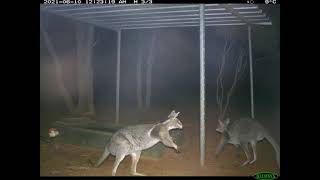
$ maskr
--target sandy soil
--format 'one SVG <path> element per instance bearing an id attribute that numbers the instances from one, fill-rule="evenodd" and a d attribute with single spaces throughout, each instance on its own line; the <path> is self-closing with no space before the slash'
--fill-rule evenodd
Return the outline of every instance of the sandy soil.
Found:
<path id="1" fill-rule="evenodd" d="M 258 172 L 265 171 L 271 171 L 280 174 L 280 171 L 277 167 L 275 159 L 275 153 L 271 145 L 266 141 L 262 141 L 257 145 L 258 159 L 254 164 L 242 168 L 238 167 L 245 161 L 245 156 L 243 152 L 239 158 L 236 157 L 235 148 L 231 145 L 227 145 L 218 158 L 214 158 L 214 153 L 219 141 L 220 137 L 214 130 L 216 123 L 215 121 L 207 121 L 206 127 L 206 153 L 205 166 L 201 168 L 199 157 L 199 126 L 197 121 L 192 121 L 194 116 L 182 117 L 184 126 L 183 134 L 185 140 L 181 147 L 181 153 L 177 154 L 173 149 L 168 148 L 165 153 L 162 159 L 158 160 L 152 159 L 141 158 L 137 167 L 138 172 L 151 176 L 251 176 Z M 40 176 L 110 176 L 114 160 L 114 156 L 109 156 L 107 160 L 98 168 L 94 168 L 90 166 L 89 160 L 95 162 L 100 156 L 102 151 L 98 149 L 93 149 L 67 144 L 56 144 L 57 148 L 52 144 L 40 143 Z M 130 176 L 129 170 L 131 165 L 131 159 L 128 155 L 120 165 L 117 172 L 117 176 Z"/>

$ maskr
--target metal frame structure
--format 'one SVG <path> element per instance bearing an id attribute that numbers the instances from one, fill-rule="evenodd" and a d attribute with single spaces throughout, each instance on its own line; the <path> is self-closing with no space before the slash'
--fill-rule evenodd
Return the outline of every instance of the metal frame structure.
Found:
<path id="1" fill-rule="evenodd" d="M 120 65 L 121 33 L 122 30 L 159 28 L 195 27 L 200 27 L 200 163 L 203 167 L 205 159 L 205 27 L 216 26 L 248 26 L 249 53 L 250 67 L 251 116 L 254 118 L 253 74 L 252 60 L 251 27 L 257 25 L 272 25 L 271 20 L 262 11 L 257 5 L 251 4 L 145 4 L 99 5 L 86 5 L 80 4 L 78 5 L 40 5 L 41 12 L 51 13 L 63 16 L 72 20 L 81 22 L 100 27 L 110 29 L 116 31 L 118 36 L 117 48 L 117 65 L 116 98 L 116 123 L 119 123 L 119 108 L 120 74 Z"/>

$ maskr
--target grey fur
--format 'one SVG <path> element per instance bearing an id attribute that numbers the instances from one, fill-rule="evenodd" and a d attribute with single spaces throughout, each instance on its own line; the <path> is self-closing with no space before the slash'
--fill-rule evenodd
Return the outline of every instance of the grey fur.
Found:
<path id="1" fill-rule="evenodd" d="M 140 157 L 141 151 L 150 148 L 159 142 L 161 142 L 165 145 L 169 147 L 173 147 L 179 153 L 178 147 L 173 141 L 169 133 L 169 130 L 174 129 L 183 129 L 182 124 L 177 117 L 180 112 L 177 113 L 173 110 L 169 115 L 167 120 L 163 122 L 152 124 L 145 124 L 129 126 L 121 129 L 114 133 L 106 146 L 102 156 L 97 162 L 95 166 L 99 167 L 109 154 L 116 156 L 116 159 L 114 163 L 112 172 L 112 176 L 115 176 L 118 166 L 125 156 L 130 155 L 132 159 L 131 174 L 136 175 L 144 175 L 136 172 L 136 167 Z"/>
<path id="2" fill-rule="evenodd" d="M 265 128 L 257 121 L 250 118 L 242 118 L 231 123 L 229 118 L 223 122 L 219 120 L 219 125 L 216 131 L 222 133 L 222 137 L 219 144 L 215 154 L 216 158 L 223 150 L 225 144 L 229 143 L 235 145 L 238 150 L 239 146 L 245 152 L 247 159 L 241 166 L 241 167 L 246 165 L 254 163 L 257 159 L 256 147 L 256 143 L 266 138 L 270 142 L 274 149 L 276 153 L 276 158 L 279 169 L 280 167 L 280 148 L 276 141 L 272 138 Z M 248 148 L 248 143 L 250 144 L 253 150 L 253 160 L 250 161 L 250 152 Z"/>

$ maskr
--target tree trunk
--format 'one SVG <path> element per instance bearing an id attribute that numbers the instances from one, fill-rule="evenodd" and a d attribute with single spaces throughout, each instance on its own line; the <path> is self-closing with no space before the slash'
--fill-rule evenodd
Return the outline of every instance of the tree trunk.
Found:
<path id="1" fill-rule="evenodd" d="M 142 89 L 142 72 L 143 56 L 143 51 L 142 47 L 139 47 L 137 63 L 137 99 L 138 107 L 140 110 L 143 108 Z M 142 39 L 143 38 L 140 38 L 140 42 Z"/>
<path id="2" fill-rule="evenodd" d="M 94 96 L 94 80 L 93 75 L 92 58 L 93 43 L 94 37 L 94 27 L 90 26 L 92 27 L 89 27 L 87 46 L 88 54 L 87 60 L 88 60 L 87 68 L 88 82 L 88 111 L 89 115 L 95 116 Z"/>
<path id="3" fill-rule="evenodd" d="M 78 24 L 76 29 L 77 51 L 77 61 L 78 95 L 78 100 L 77 113 L 84 115 L 95 115 L 94 105 L 93 98 L 93 80 L 92 57 L 92 46 L 94 35 L 94 29 L 93 27 L 81 24 Z"/>
<path id="4" fill-rule="evenodd" d="M 151 94 L 151 90 L 152 72 L 152 68 L 155 57 L 154 59 L 154 51 L 155 43 L 157 38 L 158 32 L 154 31 L 152 34 L 151 46 L 150 46 L 148 59 L 147 60 L 147 66 L 146 83 L 146 109 L 148 109 L 150 108 Z"/>
<path id="5" fill-rule="evenodd" d="M 86 86 L 84 86 L 84 82 L 86 82 L 86 78 L 84 75 L 84 71 L 83 73 L 84 67 L 83 69 L 84 63 L 83 61 L 84 57 L 83 46 L 84 38 L 83 31 L 80 29 L 82 28 L 78 23 L 76 29 L 76 45 L 77 73 L 77 80 L 78 92 L 78 96 L 77 113 L 80 114 L 84 112 L 85 108 L 85 99 L 84 95 L 86 94 Z"/>
<path id="6" fill-rule="evenodd" d="M 43 36 L 43 39 L 48 49 L 49 54 L 52 56 L 53 62 L 55 66 L 56 72 L 56 77 L 57 85 L 64 100 L 67 108 L 68 110 L 71 114 L 75 113 L 75 106 L 74 104 L 71 96 L 64 85 L 63 80 L 63 74 L 61 65 L 59 61 L 59 58 L 57 54 L 51 41 L 47 32 L 42 25 L 41 18 L 40 21 L 40 30 Z"/>

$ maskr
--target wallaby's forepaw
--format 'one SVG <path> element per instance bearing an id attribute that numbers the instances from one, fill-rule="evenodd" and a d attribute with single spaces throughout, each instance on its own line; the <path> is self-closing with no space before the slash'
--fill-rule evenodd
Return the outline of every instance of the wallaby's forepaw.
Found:
<path id="1" fill-rule="evenodd" d="M 175 149 L 176 153 L 181 153 L 180 149 L 178 148 Z"/>
<path id="2" fill-rule="evenodd" d="M 177 145 L 175 143 L 173 147 L 175 149 L 176 153 L 180 153 L 180 151 Z"/>

